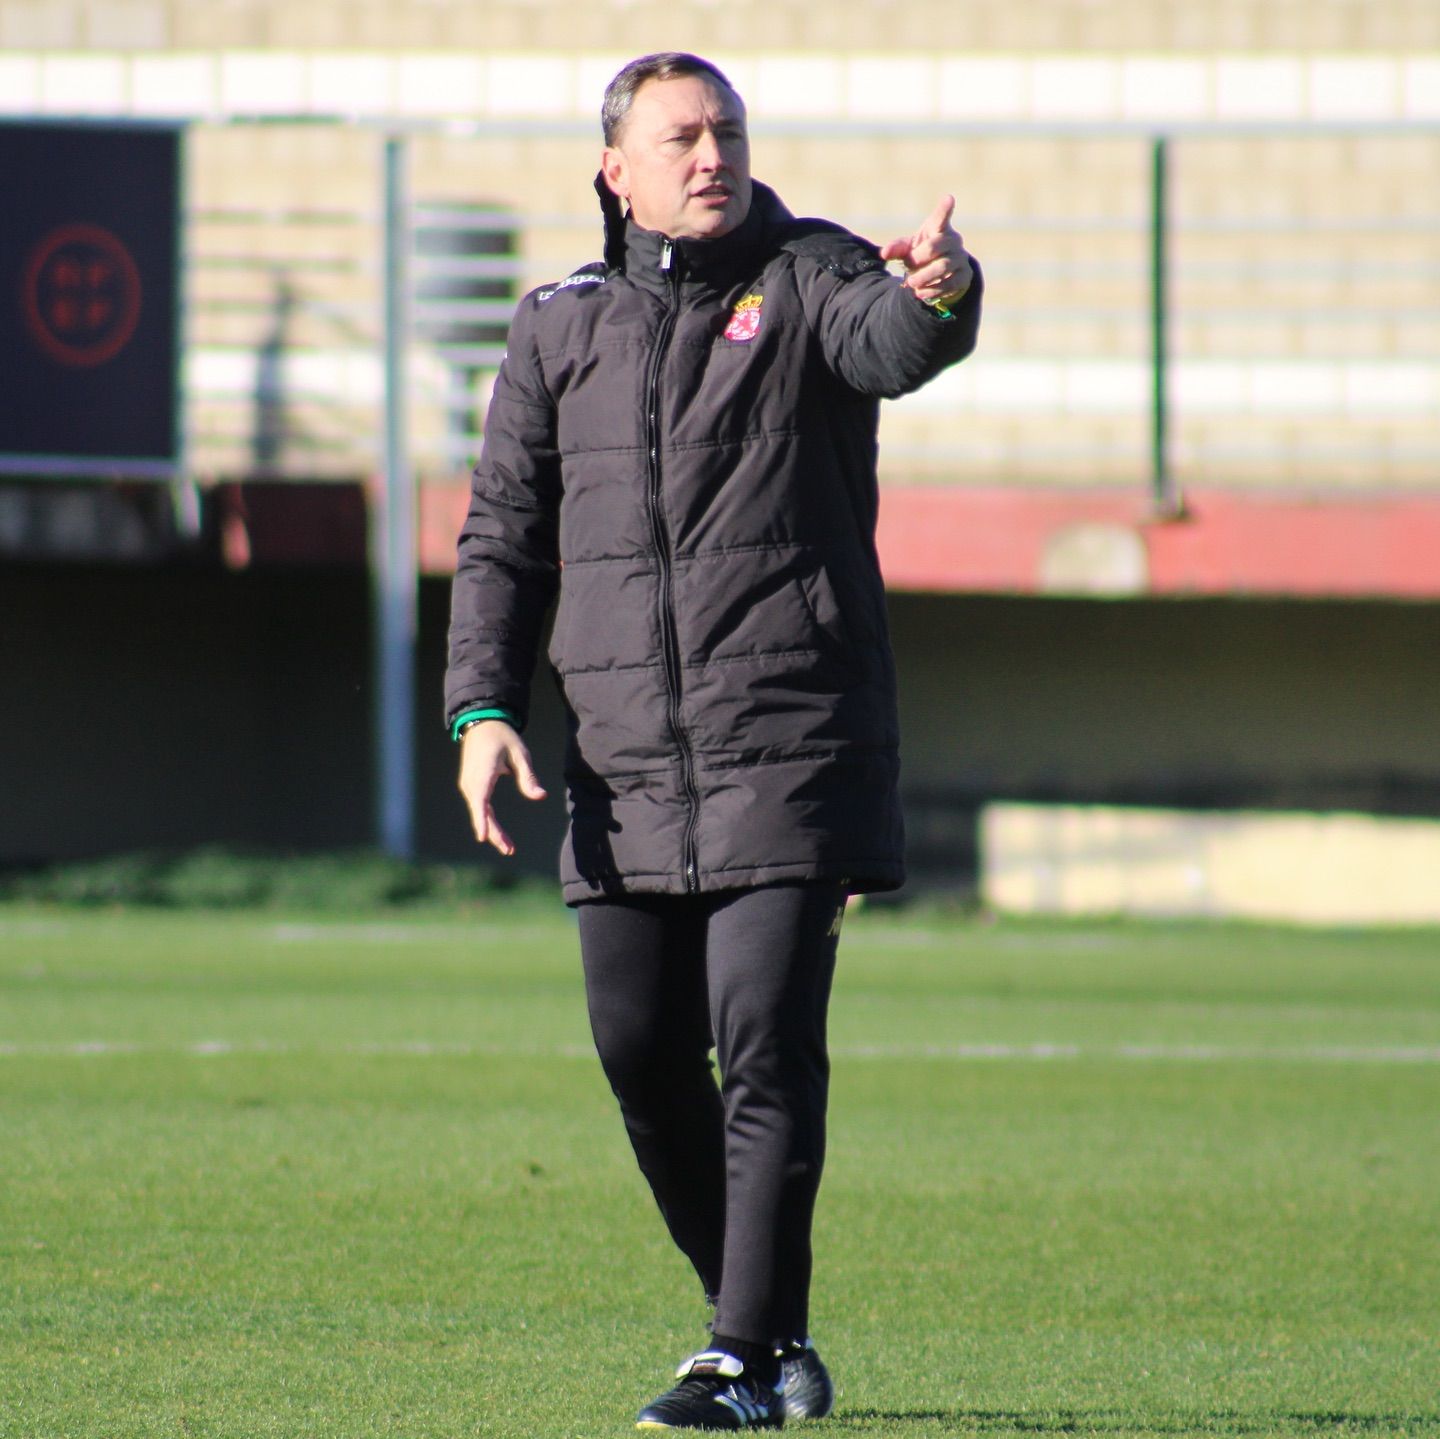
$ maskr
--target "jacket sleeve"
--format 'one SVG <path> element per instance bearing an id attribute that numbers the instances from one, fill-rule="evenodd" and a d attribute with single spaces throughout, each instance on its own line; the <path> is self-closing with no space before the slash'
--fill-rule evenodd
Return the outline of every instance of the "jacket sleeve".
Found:
<path id="1" fill-rule="evenodd" d="M 561 485 L 554 404 L 543 385 L 535 329 L 537 302 L 528 298 L 517 312 L 488 409 L 481 457 L 474 471 L 469 510 L 460 535 L 452 594 L 445 696 L 445 722 L 470 707 L 494 707 L 509 711 L 522 729 L 528 718 L 530 689 L 544 618 L 558 586 L 558 513 Z"/>
<path id="2" fill-rule="evenodd" d="M 797 254 L 796 277 L 808 323 L 829 368 L 851 388 L 875 398 L 894 398 L 912 392 L 973 351 L 977 341 L 984 282 L 979 262 L 970 257 L 975 279 L 953 308 L 949 319 L 921 301 L 886 269 L 873 248 L 849 236 L 849 247 Z"/>

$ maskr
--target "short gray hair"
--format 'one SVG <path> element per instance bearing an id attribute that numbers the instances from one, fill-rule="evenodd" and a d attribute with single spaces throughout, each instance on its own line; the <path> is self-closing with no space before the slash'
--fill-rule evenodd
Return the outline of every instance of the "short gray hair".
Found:
<path id="1" fill-rule="evenodd" d="M 684 52 L 659 52 L 634 59 L 619 71 L 607 86 L 601 110 L 602 127 L 606 146 L 614 145 L 627 117 L 636 94 L 643 84 L 651 80 L 667 80 L 688 75 L 708 75 L 733 93 L 737 93 L 729 80 L 716 65 L 695 55 Z"/>

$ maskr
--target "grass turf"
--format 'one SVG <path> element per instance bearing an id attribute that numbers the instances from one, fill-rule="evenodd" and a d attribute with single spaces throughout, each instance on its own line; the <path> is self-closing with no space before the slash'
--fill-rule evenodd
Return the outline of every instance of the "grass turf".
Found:
<path id="1" fill-rule="evenodd" d="M 0 1436 L 494 1436 L 498 1439 L 620 1435 L 703 1333 L 697 1286 L 663 1235 L 587 1041 L 572 922 L 562 909 L 525 900 L 469 917 L 294 918 L 0 907 Z M 816 1333 L 843 1394 L 816 1436 L 1440 1434 L 1440 935 L 1312 934 L 1223 926 L 988 924 L 874 913 L 848 922 L 831 1022 L 835 1055 L 831 1155 L 817 1226 Z"/>

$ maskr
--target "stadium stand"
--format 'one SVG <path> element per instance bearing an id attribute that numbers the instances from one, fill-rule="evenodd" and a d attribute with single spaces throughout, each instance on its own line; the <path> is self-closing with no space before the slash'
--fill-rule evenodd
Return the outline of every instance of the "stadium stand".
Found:
<path id="1" fill-rule="evenodd" d="M 1261 745 L 1226 730 L 1266 681 L 1240 660 L 1211 656 L 1212 740 L 1157 750 L 1152 784 L 1131 775 L 1114 736 L 1097 734 L 1083 773 L 1038 735 L 1025 759 L 986 737 L 959 763 L 928 712 L 963 699 L 989 727 L 984 685 L 924 675 L 916 623 L 942 595 L 957 626 L 1005 598 L 1038 623 L 1094 640 L 1085 604 L 1124 598 L 1140 631 L 1165 598 L 1287 602 L 1298 634 L 1323 633 L 1331 601 L 1364 601 L 1374 622 L 1434 626 L 1440 571 L 1440 13 L 1429 0 L 1202 0 L 1180 7 L 1139 0 L 974 0 L 957 35 L 953 7 L 932 3 L 638 3 L 273 0 L 0 0 L 0 118 L 175 121 L 185 124 L 184 449 L 174 546 L 206 547 L 231 568 L 364 563 L 364 534 L 353 517 L 382 455 L 382 138 L 403 136 L 413 223 L 431 240 L 413 260 L 410 453 L 419 481 L 421 565 L 443 584 L 508 304 L 595 253 L 594 118 L 603 83 L 627 54 L 672 45 L 714 55 L 752 102 L 755 168 L 799 211 L 828 215 L 880 240 L 908 228 L 942 188 L 958 193 L 957 225 L 987 268 L 987 316 L 978 359 L 887 411 L 882 432 L 885 500 L 881 542 L 922 742 L 911 759 L 917 792 L 920 859 L 951 871 L 986 798 L 1332 804 L 1440 815 L 1440 764 L 1377 729 L 1374 753 L 1310 759 L 1279 783 Z M 1191 604 L 1152 643 L 1200 646 L 1215 613 Z M 1318 723 L 1300 704 L 1276 696 L 1256 706 L 1282 727 Z M 1422 698 L 1399 671 L 1374 678 L 1410 703 Z M 1133 713 L 1134 693 L 1119 683 L 1113 714 Z"/>

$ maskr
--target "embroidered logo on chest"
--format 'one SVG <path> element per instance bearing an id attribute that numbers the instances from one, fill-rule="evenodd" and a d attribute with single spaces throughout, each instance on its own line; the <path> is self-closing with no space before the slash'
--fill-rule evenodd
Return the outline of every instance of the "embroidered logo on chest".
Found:
<path id="1" fill-rule="evenodd" d="M 763 296 L 758 294 L 748 294 L 737 303 L 723 332 L 725 338 L 733 342 L 744 343 L 751 341 L 757 333 L 760 325 L 763 302 Z"/>

